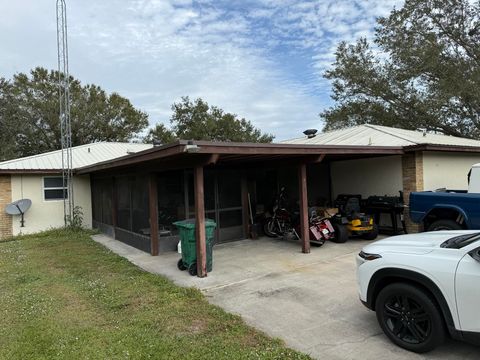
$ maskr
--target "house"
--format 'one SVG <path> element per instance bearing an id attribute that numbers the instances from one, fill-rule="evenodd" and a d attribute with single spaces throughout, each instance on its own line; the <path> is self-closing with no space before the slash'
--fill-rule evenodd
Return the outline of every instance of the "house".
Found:
<path id="1" fill-rule="evenodd" d="M 63 209 L 62 152 L 58 150 L 32 156 L 1 162 L 0 167 L 0 238 L 22 233 L 26 234 L 41 231 L 53 227 L 64 226 Z M 153 147 L 148 144 L 117 143 L 109 142 L 99 142 L 86 145 L 77 146 L 72 148 L 73 162 L 74 169 L 98 163 L 104 161 L 110 161 L 116 158 Z M 74 175 L 73 180 L 73 191 L 76 205 L 82 208 L 85 226 L 91 227 L 92 223 L 90 175 Z M 18 219 L 6 214 L 4 210 L 9 203 L 24 198 L 32 199 L 32 206 L 25 215 L 25 227 L 21 227 Z"/>
<path id="2" fill-rule="evenodd" d="M 248 237 L 251 206 L 254 218 L 268 212 L 274 198 L 281 186 L 286 187 L 291 204 L 299 204 L 301 219 L 302 252 L 308 253 L 310 249 L 308 238 L 308 205 L 328 205 L 341 193 L 360 194 L 364 197 L 375 195 L 397 195 L 403 190 L 406 203 L 410 191 L 431 190 L 442 187 L 466 188 L 467 182 L 466 174 L 473 163 L 480 163 L 480 141 L 441 135 L 369 125 L 362 125 L 353 128 L 306 136 L 274 144 L 232 143 L 181 140 L 170 144 L 147 148 L 127 155 L 124 147 L 124 156 L 115 156 L 75 165 L 75 179 L 83 179 L 84 186 L 83 195 L 85 217 L 93 227 L 121 241 L 154 255 L 167 251 L 174 251 L 179 240 L 178 231 L 173 224 L 176 220 L 195 219 L 200 230 L 206 217 L 217 222 L 216 242 L 228 242 Z M 41 195 L 35 202 L 45 208 L 49 203 L 45 198 L 46 165 L 37 168 L 37 186 L 28 186 Z M 0 163 L 0 172 L 11 177 L 10 184 L 18 184 L 18 176 L 26 176 L 24 172 L 12 172 L 14 164 L 25 159 L 11 160 L 10 165 Z M 200 255 L 199 276 L 204 276 L 205 233 L 198 229 L 197 242 Z M 51 226 L 62 225 L 61 213 L 38 222 L 44 227 L 49 220 Z M 38 221 L 34 218 L 41 215 L 32 209 L 26 226 Z M 407 220 L 408 231 L 417 231 L 418 227 Z M 12 199 L 18 199 L 19 185 L 15 185 L 16 196 Z M 87 144 L 80 154 L 86 155 Z M 81 200 L 75 195 L 76 205 Z"/>

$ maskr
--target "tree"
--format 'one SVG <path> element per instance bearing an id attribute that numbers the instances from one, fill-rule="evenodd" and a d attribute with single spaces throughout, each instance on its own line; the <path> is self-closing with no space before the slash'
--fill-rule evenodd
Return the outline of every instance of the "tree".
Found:
<path id="1" fill-rule="evenodd" d="M 480 138 L 480 3 L 467 0 L 406 0 L 401 10 L 394 9 L 387 18 L 378 18 L 373 47 L 364 37 L 355 44 L 340 43 L 336 52 L 336 60 L 332 68 L 325 73 L 326 78 L 332 80 L 334 106 L 319 114 L 325 121 L 325 130 L 336 129 L 360 124 L 369 123 L 411 129 L 423 129 L 440 132 L 449 135 Z"/>
<path id="2" fill-rule="evenodd" d="M 162 144 L 167 144 L 175 141 L 176 137 L 174 133 L 170 130 L 163 124 L 156 124 L 154 128 L 150 128 L 147 135 L 144 139 L 145 144 L 146 143 L 153 143 L 154 141 L 158 142 Z"/>
<path id="3" fill-rule="evenodd" d="M 220 141 L 245 142 L 260 142 L 267 143 L 272 141 L 275 136 L 268 134 L 263 134 L 259 129 L 254 127 L 251 122 L 243 118 L 239 119 L 235 114 L 227 113 L 223 110 L 215 106 L 209 106 L 207 102 L 199 98 L 192 102 L 188 97 L 182 97 L 181 102 L 172 104 L 172 109 L 173 113 L 170 120 L 172 126 L 171 130 L 167 129 L 163 124 L 158 125 L 150 131 L 145 140 L 149 142 L 155 139 L 164 143 L 169 142 L 173 139 L 201 140 Z"/>
<path id="4" fill-rule="evenodd" d="M 38 67 L 32 70 L 29 75 L 22 73 L 14 74 L 12 81 L 0 77 L 0 126 L 2 146 L 0 150 L 0 158 L 4 160 L 10 158 L 31 155 L 61 148 L 58 94 L 58 72 Z M 89 84 L 84 86 L 76 79 L 70 77 L 72 141 L 73 146 L 100 141 L 130 141 L 140 132 L 148 126 L 148 115 L 134 108 L 130 101 L 116 93 L 108 94 L 98 86 Z"/>

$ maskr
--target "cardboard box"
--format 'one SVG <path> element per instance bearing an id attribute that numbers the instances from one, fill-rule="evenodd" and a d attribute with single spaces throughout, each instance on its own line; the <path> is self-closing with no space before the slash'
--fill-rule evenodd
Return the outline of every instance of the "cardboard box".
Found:
<path id="1" fill-rule="evenodd" d="M 338 208 L 334 208 L 318 207 L 317 210 L 317 214 L 322 217 L 331 217 L 335 215 L 339 212 Z"/>

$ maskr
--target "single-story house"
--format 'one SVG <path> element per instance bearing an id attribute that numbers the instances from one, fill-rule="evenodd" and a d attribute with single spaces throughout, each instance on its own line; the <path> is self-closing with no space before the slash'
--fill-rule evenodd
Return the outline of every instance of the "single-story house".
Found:
<path id="1" fill-rule="evenodd" d="M 96 160 L 84 165 L 75 164 L 75 179 L 84 179 L 84 196 L 75 195 L 76 204 L 84 208 L 86 223 L 119 240 L 155 255 L 161 252 L 175 250 L 179 237 L 174 221 L 193 218 L 197 223 L 197 243 L 199 255 L 199 276 L 205 275 L 205 236 L 202 225 L 206 217 L 214 219 L 218 225 L 215 234 L 216 242 L 228 242 L 248 237 L 250 199 L 253 215 L 267 211 L 280 186 L 286 187 L 292 204 L 300 204 L 302 251 L 309 253 L 307 205 L 324 205 L 332 202 L 338 194 L 387 195 L 394 196 L 403 190 L 406 203 L 410 191 L 433 190 L 439 188 L 467 188 L 467 172 L 473 163 L 480 163 L 480 141 L 435 134 L 362 124 L 352 128 L 305 136 L 275 144 L 232 143 L 181 140 L 170 144 L 142 149 L 124 156 Z M 26 159 L 0 163 L 0 174 L 4 175 L 0 188 L 0 194 L 11 194 L 1 198 L 2 204 L 23 197 L 33 198 L 39 210 L 29 212 L 26 227 L 38 224 L 34 230 L 63 224 L 63 214 L 59 211 L 55 217 L 47 210 L 42 212 L 42 208 L 47 206 L 45 180 L 49 173 L 47 165 L 36 169 L 36 173 L 28 175 L 34 169 L 31 165 L 18 168 L 14 164 Z M 29 193 L 19 193 L 19 176 L 38 176 L 37 186 L 30 185 Z M 416 231 L 417 227 L 407 221 L 408 231 Z M 44 213 L 49 213 L 48 219 L 39 220 Z M 2 227 L 8 216 L 2 214 Z M 83 146 L 83 152 L 94 145 Z M 58 165 L 53 171 L 59 174 Z M 79 205 L 80 197 L 85 202 Z"/>
<path id="2" fill-rule="evenodd" d="M 0 238 L 8 237 L 13 235 L 33 233 L 55 227 L 63 226 L 64 222 L 63 203 L 63 195 L 64 191 L 62 177 L 62 152 L 59 150 L 17 159 L 1 162 L 0 167 Z M 116 158 L 153 147 L 148 144 L 140 144 L 105 142 L 100 142 L 91 144 L 72 147 L 73 163 L 74 169 L 91 165 L 104 161 L 110 161 Z M 85 227 L 92 227 L 92 209 L 90 179 L 89 175 L 74 175 L 73 182 L 73 189 L 75 205 L 80 206 L 83 213 Z M 10 202 L 25 198 L 32 200 L 32 206 L 25 214 L 25 227 L 20 227 L 20 221 L 5 213 L 4 209 Z"/>

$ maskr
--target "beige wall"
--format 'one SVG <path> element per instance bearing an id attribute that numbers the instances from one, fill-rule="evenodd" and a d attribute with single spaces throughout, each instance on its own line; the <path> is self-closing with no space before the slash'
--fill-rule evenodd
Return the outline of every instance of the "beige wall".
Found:
<path id="1" fill-rule="evenodd" d="M 462 190 L 466 190 L 468 187 L 467 175 L 472 165 L 480 162 L 480 154 L 458 153 L 434 152 L 424 152 L 423 155 L 424 181 L 424 191 L 433 190 L 443 188 Z"/>
<path id="2" fill-rule="evenodd" d="M 387 157 L 379 157 L 363 159 L 340 161 L 335 161 L 331 163 L 332 194 L 334 200 L 338 194 L 346 193 L 351 194 L 360 194 L 364 197 L 375 195 L 384 195 L 397 196 L 399 191 L 403 189 L 402 178 L 402 165 L 401 156 L 389 156 Z"/>
<path id="3" fill-rule="evenodd" d="M 13 217 L 13 234 L 17 236 L 20 232 L 26 234 L 42 231 L 55 227 L 60 227 L 64 225 L 63 214 L 63 200 L 44 200 L 43 189 L 43 175 L 12 175 L 12 201 L 24 198 L 28 198 L 32 200 L 32 206 L 25 215 L 25 227 L 20 228 L 20 218 L 17 216 Z M 81 206 L 83 213 L 84 227 L 91 228 L 91 221 L 92 217 L 91 210 L 91 196 L 89 175 L 85 176 L 76 176 L 73 180 L 73 186 L 75 206 Z"/>

